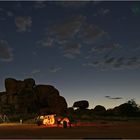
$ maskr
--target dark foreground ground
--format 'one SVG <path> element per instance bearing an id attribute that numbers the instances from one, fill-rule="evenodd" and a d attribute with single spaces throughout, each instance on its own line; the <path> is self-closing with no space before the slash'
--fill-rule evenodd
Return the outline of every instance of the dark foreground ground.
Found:
<path id="1" fill-rule="evenodd" d="M 100 122 L 92 123 L 91 126 L 89 122 L 88 125 L 84 124 L 78 124 L 77 126 L 70 128 L 60 128 L 54 127 L 56 128 L 50 127 L 48 128 L 44 126 L 40 126 L 28 124 L 0 124 L 0 138 L 3 139 L 78 139 L 95 138 L 100 139 L 98 138 L 103 138 L 114 139 L 112 138 L 125 139 L 127 138 L 132 139 L 140 139 L 140 122 L 120 122 L 116 121 L 118 122 Z"/>

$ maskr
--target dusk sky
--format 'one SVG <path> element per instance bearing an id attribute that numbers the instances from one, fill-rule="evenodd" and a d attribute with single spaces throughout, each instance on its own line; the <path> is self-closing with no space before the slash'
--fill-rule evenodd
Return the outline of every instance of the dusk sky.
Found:
<path id="1" fill-rule="evenodd" d="M 30 77 L 36 80 L 36 84 L 46 84 L 55 86 L 59 90 L 61 95 L 66 98 L 69 108 L 76 101 L 85 99 L 89 101 L 90 107 L 88 108 L 93 108 L 97 105 L 102 105 L 109 109 L 134 98 L 137 103 L 140 104 L 140 1 L 135 2 L 127 1 L 122 2 L 120 1 L 83 1 L 79 2 L 53 1 L 4 1 L 0 1 L 0 91 L 5 91 L 4 82 L 5 78 L 14 78 L 18 80 L 23 80 Z"/>

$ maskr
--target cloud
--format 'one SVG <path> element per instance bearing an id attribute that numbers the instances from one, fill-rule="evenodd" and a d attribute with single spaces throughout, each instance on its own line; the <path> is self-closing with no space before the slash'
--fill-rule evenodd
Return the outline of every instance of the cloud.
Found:
<path id="1" fill-rule="evenodd" d="M 101 65 L 100 61 L 95 61 L 91 62 L 82 64 L 84 66 L 92 67 L 96 67 Z"/>
<path id="2" fill-rule="evenodd" d="M 55 73 L 63 69 L 61 68 L 63 67 L 54 67 L 54 66 L 50 68 L 49 71 L 51 73 Z"/>
<path id="3" fill-rule="evenodd" d="M 17 10 L 18 7 L 19 9 L 23 8 L 22 5 L 22 1 L 17 0 L 17 1 L 14 2 L 14 6 Z"/>
<path id="4" fill-rule="evenodd" d="M 117 58 L 115 62 L 114 60 L 114 65 L 113 63 L 114 67 L 119 68 L 122 66 L 124 66 L 124 61 L 123 63 L 124 59 L 123 57 L 119 57 L 121 58 Z"/>
<path id="5" fill-rule="evenodd" d="M 140 10 L 139 5 L 133 5 L 131 9 L 131 12 L 135 15 L 140 14 Z"/>
<path id="6" fill-rule="evenodd" d="M 108 44 L 100 45 L 92 48 L 90 54 L 89 53 L 90 59 L 86 60 L 89 61 L 83 65 L 85 66 L 96 67 L 100 68 L 104 70 L 111 69 L 116 69 L 132 68 L 133 65 L 133 68 L 137 66 L 140 66 L 140 60 L 138 56 L 137 57 L 135 56 L 130 57 L 131 55 L 135 55 L 135 52 L 134 52 L 130 54 L 132 48 L 128 51 L 126 51 L 126 47 L 124 47 L 121 45 L 117 43 L 110 43 Z M 99 63 L 96 63 L 97 62 Z"/>
<path id="7" fill-rule="evenodd" d="M 124 98 L 121 97 L 117 97 L 105 96 L 105 98 L 113 100 L 119 100 Z"/>
<path id="8" fill-rule="evenodd" d="M 86 17 L 81 15 L 77 15 L 79 16 L 72 16 L 71 18 L 67 18 L 64 20 L 60 22 L 50 26 L 45 32 L 45 33 L 44 37 L 37 42 L 38 45 L 44 47 L 51 47 L 56 45 L 57 43 L 57 46 L 62 46 L 59 48 L 61 48 L 63 56 L 68 58 L 73 59 L 77 56 L 81 54 L 82 47 L 85 46 L 85 43 L 91 41 L 92 43 L 97 39 L 101 37 L 105 34 L 105 32 L 97 26 L 91 24 L 86 21 Z"/>
<path id="9" fill-rule="evenodd" d="M 110 98 L 110 96 L 105 96 L 105 98 Z"/>
<path id="10" fill-rule="evenodd" d="M 107 59 L 103 62 L 106 64 L 113 64 L 115 60 L 115 57 L 112 57 Z"/>
<path id="11" fill-rule="evenodd" d="M 32 25 L 32 18 L 30 17 L 26 17 L 20 16 L 15 18 L 15 23 L 18 31 L 20 32 L 24 32 L 28 30 Z"/>
<path id="12" fill-rule="evenodd" d="M 37 9 L 41 9 L 46 7 L 46 5 L 44 1 L 35 1 L 34 8 Z"/>
<path id="13" fill-rule="evenodd" d="M 25 73 L 25 72 L 21 74 L 24 75 L 26 77 L 32 77 L 37 76 L 41 76 L 42 74 L 41 70 L 37 69 L 35 69 L 29 72 L 30 73 Z"/>
<path id="14" fill-rule="evenodd" d="M 101 9 L 101 11 L 100 11 L 102 15 L 105 15 L 109 13 L 110 11 L 110 9 Z"/>
<path id="15" fill-rule="evenodd" d="M 78 54 L 80 54 L 80 51 L 81 45 L 77 43 L 71 43 L 67 42 L 69 43 L 65 43 L 63 49 L 64 49 L 64 53 Z"/>
<path id="16" fill-rule="evenodd" d="M 119 22 L 121 22 L 127 20 L 127 17 L 125 16 L 121 16 L 123 17 L 120 17 L 116 20 Z"/>
<path id="17" fill-rule="evenodd" d="M 124 57 L 120 57 L 118 58 L 114 56 L 113 57 L 107 58 L 104 62 L 105 65 L 109 65 L 114 67 L 115 68 L 119 68 L 123 66 L 124 66 L 125 62 L 124 63 L 125 59 Z"/>
<path id="18" fill-rule="evenodd" d="M 35 73 L 35 75 L 40 73 L 41 71 L 38 69 L 36 69 L 32 71 L 31 74 L 34 75 Z"/>
<path id="19" fill-rule="evenodd" d="M 70 59 L 74 59 L 76 56 L 72 54 L 68 53 L 64 54 L 63 56 Z"/>
<path id="20" fill-rule="evenodd" d="M 70 42 L 66 42 L 68 43 L 64 43 L 62 49 L 63 47 L 63 53 L 65 57 L 70 58 L 75 58 L 76 56 L 81 54 L 81 50 L 79 49 L 81 49 L 81 45 L 78 43 Z"/>
<path id="21" fill-rule="evenodd" d="M 140 66 L 140 57 L 138 56 L 135 56 L 127 58 L 125 63 L 125 67 L 131 69 L 139 68 Z"/>
<path id="22" fill-rule="evenodd" d="M 111 67 L 109 68 L 116 69 L 127 69 L 125 68 L 134 69 L 140 67 L 140 58 L 135 56 L 133 57 L 128 57 L 124 55 L 124 57 L 120 57 L 122 56 L 118 57 L 117 56 L 115 57 L 116 56 L 107 59 L 107 60 L 104 61 L 104 64 L 107 68 L 107 65 Z"/>
<path id="23" fill-rule="evenodd" d="M 0 60 L 3 61 L 12 61 L 13 59 L 13 55 L 12 50 L 9 46 L 8 42 L 5 40 L 0 40 Z"/>
<path id="24" fill-rule="evenodd" d="M 88 55 L 84 57 L 86 58 L 84 59 L 90 59 L 92 57 Z"/>
<path id="25" fill-rule="evenodd" d="M 9 11 L 7 11 L 7 16 L 9 17 L 13 17 L 14 16 L 13 12 Z"/>
<path id="26" fill-rule="evenodd" d="M 138 57 L 134 57 L 136 56 L 128 58 L 127 65 L 129 66 L 137 64 L 139 61 Z"/>
<path id="27" fill-rule="evenodd" d="M 106 8 L 102 8 L 98 10 L 97 13 L 96 13 L 92 16 L 103 16 L 107 15 L 110 11 L 111 10 Z"/>
<path id="28" fill-rule="evenodd" d="M 93 25 L 87 24 L 87 25 L 82 27 L 81 32 L 80 34 L 81 38 L 91 41 L 94 41 L 99 38 L 103 36 L 105 33 L 102 29 L 95 25 Z"/>
<path id="29" fill-rule="evenodd" d="M 59 46 L 60 50 L 62 51 L 62 55 L 67 58 L 72 59 L 73 59 L 77 56 L 81 54 L 81 47 L 82 47 L 80 43 L 75 41 L 77 34 L 81 28 L 82 25 L 85 19 L 85 17 L 80 15 L 79 16 L 75 16 L 71 18 L 67 18 L 60 23 L 58 23 L 47 28 L 49 29 L 45 30 L 44 37 L 43 37 L 38 41 L 37 42 L 37 46 L 42 47 L 51 48 L 49 47 Z"/>
<path id="30" fill-rule="evenodd" d="M 106 51 L 106 50 L 110 52 L 111 49 L 112 51 L 118 49 L 122 48 L 121 47 L 121 45 L 117 43 L 112 43 L 110 44 L 106 44 L 100 45 L 96 47 L 93 47 L 91 51 L 92 52 L 101 52 Z M 108 53 L 107 52 L 107 54 L 108 54 Z"/>
<path id="31" fill-rule="evenodd" d="M 87 5 L 90 1 L 60 1 L 56 4 L 58 4 L 63 7 L 66 8 L 70 8 L 77 9 L 82 8 Z"/>
<path id="32" fill-rule="evenodd" d="M 82 16 L 79 16 L 66 20 L 60 24 L 54 26 L 51 30 L 51 33 L 52 31 L 55 35 L 56 33 L 57 38 L 60 40 L 64 40 L 69 39 L 75 35 L 80 29 L 80 27 L 84 19 L 84 17 Z"/>
<path id="33" fill-rule="evenodd" d="M 53 46 L 54 39 L 50 37 L 46 37 L 48 36 L 45 37 L 39 41 L 37 43 L 39 47 L 44 47 L 49 48 Z"/>
<path id="34" fill-rule="evenodd" d="M 8 11 L 2 8 L 0 8 L 0 20 L 5 20 L 9 17 L 13 17 L 14 15 L 12 11 Z"/>

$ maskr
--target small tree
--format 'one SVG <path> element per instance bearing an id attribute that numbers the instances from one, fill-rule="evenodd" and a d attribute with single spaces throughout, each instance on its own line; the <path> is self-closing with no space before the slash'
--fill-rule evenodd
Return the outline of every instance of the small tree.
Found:
<path id="1" fill-rule="evenodd" d="M 124 103 L 117 107 L 117 108 L 120 113 L 120 115 L 127 116 L 137 116 L 138 114 L 138 110 L 139 112 L 138 104 L 134 101 L 136 100 L 132 99 L 130 100 L 125 103 Z"/>

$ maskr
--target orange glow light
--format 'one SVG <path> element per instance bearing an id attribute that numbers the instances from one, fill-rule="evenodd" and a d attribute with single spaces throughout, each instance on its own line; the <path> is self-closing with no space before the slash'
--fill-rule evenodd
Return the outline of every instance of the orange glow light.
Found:
<path id="1" fill-rule="evenodd" d="M 46 125 L 51 125 L 55 124 L 55 120 L 54 115 L 47 115 L 44 117 L 43 124 Z"/>

